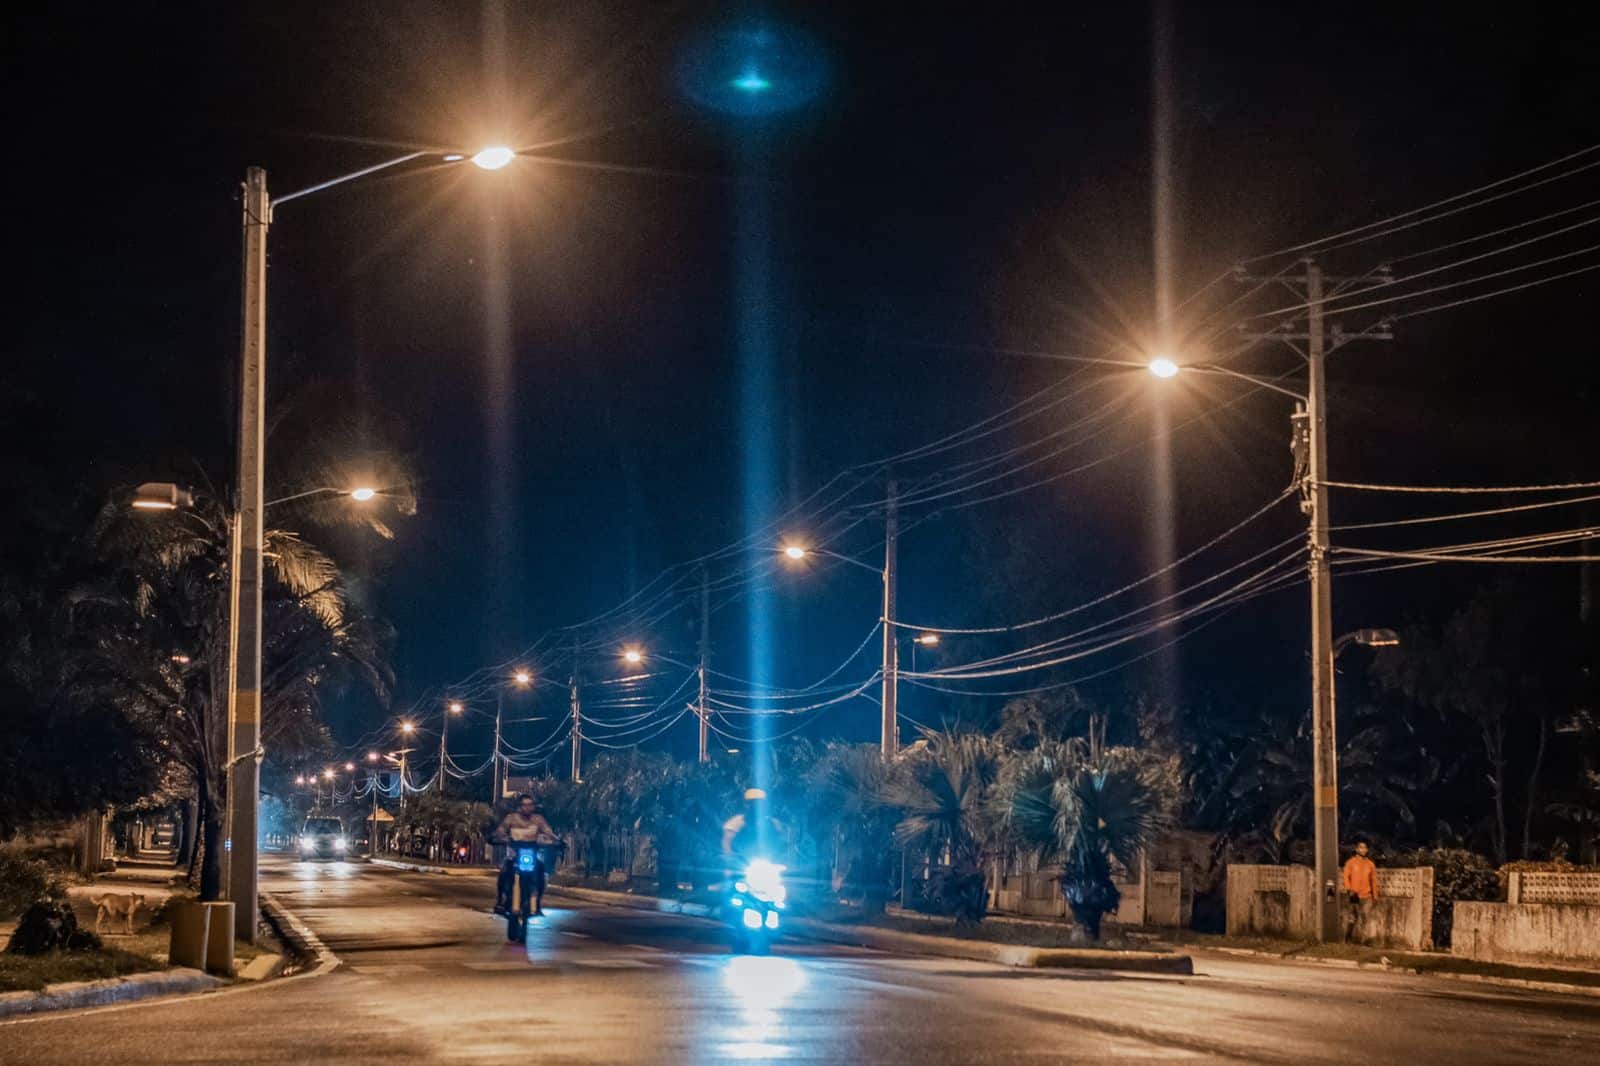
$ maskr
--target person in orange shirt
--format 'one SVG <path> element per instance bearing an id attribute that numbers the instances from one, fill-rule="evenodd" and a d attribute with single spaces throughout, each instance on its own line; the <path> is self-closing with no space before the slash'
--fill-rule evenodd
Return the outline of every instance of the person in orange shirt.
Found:
<path id="1" fill-rule="evenodd" d="M 1342 880 L 1349 902 L 1344 940 L 1351 941 L 1356 929 L 1379 895 L 1376 866 L 1370 858 L 1368 845 L 1365 840 L 1358 840 L 1355 853 L 1343 867 Z"/>

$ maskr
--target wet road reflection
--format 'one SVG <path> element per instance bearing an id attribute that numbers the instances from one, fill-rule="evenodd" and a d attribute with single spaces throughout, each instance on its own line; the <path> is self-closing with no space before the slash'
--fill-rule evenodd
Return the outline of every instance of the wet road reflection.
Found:
<path id="1" fill-rule="evenodd" d="M 786 1034 L 782 1010 L 807 982 L 806 972 L 797 960 L 778 956 L 734 956 L 725 963 L 723 984 L 738 1002 L 739 1016 L 738 1025 L 729 1029 L 719 1048 L 721 1054 L 736 1060 L 774 1059 L 788 1057 L 795 1049 L 783 1041 Z"/>

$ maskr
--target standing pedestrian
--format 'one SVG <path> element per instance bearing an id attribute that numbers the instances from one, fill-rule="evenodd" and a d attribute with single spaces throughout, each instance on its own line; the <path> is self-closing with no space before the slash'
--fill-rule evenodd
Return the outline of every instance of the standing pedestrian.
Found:
<path id="1" fill-rule="evenodd" d="M 1369 857 L 1369 848 L 1365 839 L 1358 839 L 1355 852 L 1343 867 L 1342 882 L 1348 900 L 1345 931 L 1346 942 L 1353 940 L 1357 929 L 1362 925 L 1378 895 L 1377 871 L 1375 864 Z"/>

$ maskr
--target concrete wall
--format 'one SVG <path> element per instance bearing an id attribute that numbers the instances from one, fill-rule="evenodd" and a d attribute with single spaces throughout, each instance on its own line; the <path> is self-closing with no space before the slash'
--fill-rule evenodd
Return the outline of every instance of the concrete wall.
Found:
<path id="1" fill-rule="evenodd" d="M 1231 936 L 1263 936 L 1312 941 L 1317 937 L 1315 875 L 1311 867 L 1233 864 L 1227 868 L 1227 933 Z M 1356 942 L 1377 946 L 1416 950 L 1432 949 L 1433 868 L 1379 868 L 1378 873 L 1378 898 L 1364 908 L 1351 936 Z"/>
<path id="2" fill-rule="evenodd" d="M 1229 936 L 1263 936 L 1302 940 L 1314 939 L 1316 935 L 1315 896 L 1315 873 L 1310 867 L 1295 865 L 1290 866 L 1230 864 L 1227 870 L 1226 930 Z"/>
<path id="3" fill-rule="evenodd" d="M 1547 964 L 1593 964 L 1600 960 L 1600 907 L 1570 904 L 1455 902 L 1451 954 L 1487 962 Z"/>
<path id="4" fill-rule="evenodd" d="M 1378 873 L 1378 898 L 1363 909 L 1351 937 L 1356 942 L 1373 946 L 1417 950 L 1431 950 L 1433 946 L 1432 920 L 1433 916 L 1434 870 L 1430 867 L 1417 868 L 1379 868 Z"/>
<path id="5" fill-rule="evenodd" d="M 1152 870 L 1145 866 L 1127 875 L 1113 875 L 1113 882 L 1122 896 L 1118 910 L 1106 919 L 1122 925 L 1184 928 L 1188 926 L 1193 907 L 1192 881 L 1188 870 Z M 1002 874 L 991 887 L 992 909 L 997 912 L 1031 917 L 1064 918 L 1070 914 L 1059 883 L 1060 871 L 1052 868 L 1030 873 Z"/>

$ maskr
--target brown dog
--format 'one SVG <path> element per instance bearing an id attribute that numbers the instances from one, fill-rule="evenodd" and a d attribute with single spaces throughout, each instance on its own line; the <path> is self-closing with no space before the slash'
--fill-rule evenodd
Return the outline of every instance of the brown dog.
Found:
<path id="1" fill-rule="evenodd" d="M 126 934 L 132 935 L 135 915 L 145 899 L 144 894 L 129 894 L 107 893 L 103 895 L 91 897 L 91 901 L 97 908 L 95 928 L 97 933 L 101 932 L 105 919 L 109 916 L 114 918 L 120 915 L 124 920 Z"/>

